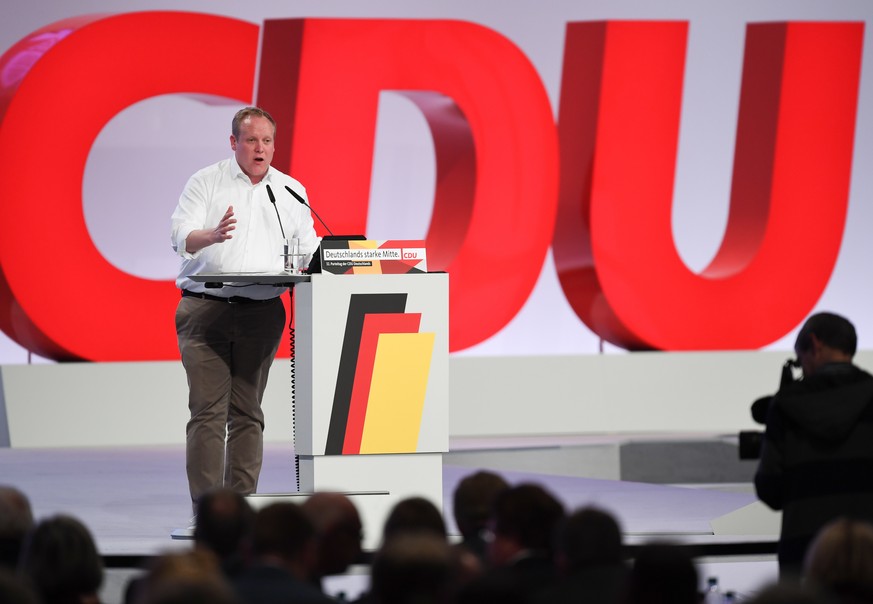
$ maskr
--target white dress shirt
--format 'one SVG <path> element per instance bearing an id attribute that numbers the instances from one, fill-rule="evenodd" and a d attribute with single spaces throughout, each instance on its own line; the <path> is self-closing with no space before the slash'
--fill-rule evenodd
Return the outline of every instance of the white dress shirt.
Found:
<path id="1" fill-rule="evenodd" d="M 319 244 L 309 209 L 294 198 L 284 187 L 289 186 L 308 201 L 304 187 L 296 180 L 271 166 L 259 184 L 253 185 L 233 157 L 207 167 L 194 174 L 185 186 L 171 220 L 173 248 L 183 259 L 176 285 L 181 289 L 224 297 L 241 296 L 256 299 L 268 299 L 281 294 L 285 289 L 267 285 L 227 285 L 220 289 L 206 289 L 203 283 L 194 282 L 187 276 L 198 273 L 281 273 L 284 268 L 282 228 L 285 238 L 298 237 L 301 251 L 311 256 Z M 186 239 L 193 230 L 216 228 L 229 206 L 233 207 L 236 228 L 230 232 L 233 238 L 206 247 L 192 254 L 186 251 Z M 276 199 L 275 210 L 265 189 L 268 183 Z M 281 216 L 281 230 L 276 208 Z"/>

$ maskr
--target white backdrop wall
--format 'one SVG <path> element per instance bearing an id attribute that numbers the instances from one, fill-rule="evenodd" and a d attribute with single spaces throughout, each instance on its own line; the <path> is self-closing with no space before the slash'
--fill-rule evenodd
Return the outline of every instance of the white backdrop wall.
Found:
<path id="1" fill-rule="evenodd" d="M 571 21 L 615 19 L 688 21 L 690 25 L 674 202 L 673 231 L 679 253 L 693 271 L 704 268 L 718 249 L 727 217 L 745 29 L 750 22 L 800 20 L 872 21 L 873 4 L 866 0 L 762 0 L 752 3 L 663 0 L 646 3 L 632 0 L 556 0 L 544 3 L 533 0 L 478 1 L 332 0 L 175 1 L 131 0 L 122 5 L 108 0 L 42 0 L 4 8 L 0 31 L 0 50 L 5 51 L 27 34 L 51 22 L 78 15 L 143 10 L 186 10 L 231 16 L 260 24 L 266 18 L 307 17 L 458 19 L 479 23 L 509 37 L 527 56 L 537 69 L 557 114 L 565 27 Z M 173 279 L 179 263 L 169 248 L 168 219 L 187 177 L 196 169 L 229 155 L 228 134 L 230 118 L 238 106 L 209 106 L 178 96 L 164 96 L 141 102 L 120 113 L 106 127 L 91 150 L 83 185 L 83 202 L 88 229 L 99 250 L 119 269 L 151 279 Z M 368 233 L 371 238 L 422 238 L 427 230 L 434 187 L 433 148 L 425 123 L 414 107 L 402 98 L 383 93 L 375 146 Z M 867 235 L 873 220 L 873 93 L 870 78 L 872 44 L 865 43 L 848 218 L 841 252 L 832 277 L 816 308 L 849 315 L 859 328 L 861 348 L 871 348 L 873 316 L 869 311 L 870 285 L 869 259 L 873 256 L 873 239 Z M 503 330 L 485 342 L 457 354 L 462 356 L 549 355 L 598 354 L 601 342 L 574 314 L 562 293 L 550 254 L 527 304 Z M 27 363 L 29 353 L 0 335 L 0 364 Z M 22 158 L 39 162 L 52 141 L 22 141 Z M 790 350 L 794 332 L 767 346 L 774 350 Z M 51 193 L 50 182 L 36 190 L 30 204 Z M 47 239 L 55 226 L 47 216 Z M 318 191 L 310 190 L 310 198 L 317 204 Z M 167 329 L 172 329 L 172 318 L 167 316 Z M 621 352 L 607 345 L 605 352 Z"/>
<path id="2" fill-rule="evenodd" d="M 756 352 L 666 353 L 517 357 L 454 356 L 449 363 L 449 431 L 450 437 L 539 435 L 666 434 L 690 438 L 726 434 L 748 429 L 762 429 L 751 420 L 750 405 L 756 398 L 776 391 L 785 354 L 777 351 Z M 140 446 L 183 443 L 187 418 L 185 373 L 178 362 L 92 363 L 13 365 L 0 366 L 0 447 Z M 264 401 L 266 441 L 291 445 L 290 371 L 287 359 L 275 362 Z M 873 353 L 865 352 L 856 359 L 862 367 L 873 370 Z"/>

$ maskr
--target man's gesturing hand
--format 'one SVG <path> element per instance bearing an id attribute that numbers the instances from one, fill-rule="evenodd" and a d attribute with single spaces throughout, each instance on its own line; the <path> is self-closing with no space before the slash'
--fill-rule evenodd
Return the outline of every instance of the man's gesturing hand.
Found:
<path id="1" fill-rule="evenodd" d="M 204 248 L 217 243 L 221 243 L 232 238 L 231 231 L 235 229 L 236 220 L 234 217 L 233 206 L 229 206 L 218 225 L 211 229 L 194 230 L 188 236 L 186 240 L 186 251 L 193 254 Z"/>

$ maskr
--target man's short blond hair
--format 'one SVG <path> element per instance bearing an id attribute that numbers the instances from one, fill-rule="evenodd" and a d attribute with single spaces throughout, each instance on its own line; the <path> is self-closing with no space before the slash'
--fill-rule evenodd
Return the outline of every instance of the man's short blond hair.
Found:
<path id="1" fill-rule="evenodd" d="M 235 138 L 239 139 L 240 125 L 245 120 L 254 117 L 261 117 L 266 119 L 272 124 L 274 136 L 276 131 L 276 123 L 273 117 L 267 112 L 261 108 L 249 106 L 239 110 L 234 116 L 232 123 L 232 133 Z"/>

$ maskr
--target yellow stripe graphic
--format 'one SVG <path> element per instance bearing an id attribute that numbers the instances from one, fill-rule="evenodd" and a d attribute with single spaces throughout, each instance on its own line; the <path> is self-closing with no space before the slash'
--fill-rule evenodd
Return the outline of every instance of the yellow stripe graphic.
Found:
<path id="1" fill-rule="evenodd" d="M 378 342 L 360 452 L 373 454 L 382 453 L 416 453 L 435 337 L 435 333 L 402 333 L 398 334 L 380 334 Z"/>

